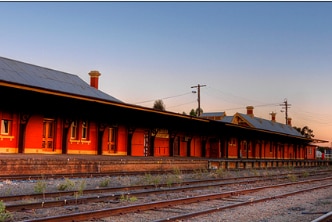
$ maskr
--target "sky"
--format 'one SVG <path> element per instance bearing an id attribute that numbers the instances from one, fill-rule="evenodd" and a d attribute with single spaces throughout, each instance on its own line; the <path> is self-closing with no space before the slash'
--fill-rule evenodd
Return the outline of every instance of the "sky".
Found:
<path id="1" fill-rule="evenodd" d="M 225 111 L 227 115 L 246 112 L 246 106 L 254 106 L 254 116 L 271 120 L 270 112 L 277 112 L 277 122 L 285 123 L 285 113 L 281 106 L 286 99 L 289 105 L 288 116 L 292 118 L 292 126 L 301 127 L 307 126 L 312 129 L 316 139 L 332 141 L 332 94 L 331 90 L 332 74 L 332 2 L 0 2 L 1 52 L 0 56 L 77 75 L 89 83 L 89 71 L 96 70 L 100 71 L 99 89 L 123 102 L 152 108 L 155 100 L 162 99 L 168 112 L 187 113 L 198 107 L 198 94 L 191 91 L 198 89 L 191 86 L 206 85 L 200 89 L 200 99 L 203 112 L 214 112 Z"/>

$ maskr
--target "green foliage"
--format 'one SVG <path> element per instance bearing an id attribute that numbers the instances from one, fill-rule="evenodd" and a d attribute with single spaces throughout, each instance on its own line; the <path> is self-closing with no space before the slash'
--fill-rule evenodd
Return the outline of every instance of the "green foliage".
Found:
<path id="1" fill-rule="evenodd" d="M 78 193 L 80 196 L 83 195 L 83 192 L 86 187 L 86 180 L 82 180 L 79 184 L 78 189 Z"/>
<path id="2" fill-rule="evenodd" d="M 134 196 L 129 197 L 128 193 L 127 195 L 123 194 L 120 196 L 120 201 L 123 202 L 134 202 L 138 200 L 138 198 Z"/>
<path id="3" fill-rule="evenodd" d="M 12 220 L 12 216 L 7 210 L 6 212 L 6 208 L 2 200 L 0 202 L 0 222 L 10 221 Z"/>
<path id="4" fill-rule="evenodd" d="M 302 129 L 298 127 L 292 127 L 295 129 L 299 132 L 305 137 L 310 139 L 314 137 L 313 130 L 308 127 L 309 126 L 304 126 Z"/>
<path id="5" fill-rule="evenodd" d="M 198 168 L 200 169 L 195 169 L 194 172 L 194 178 L 197 179 L 201 179 L 205 178 L 208 172 L 208 170 L 204 168 L 205 169 Z"/>
<path id="6" fill-rule="evenodd" d="M 35 186 L 34 187 L 34 192 L 39 194 L 43 193 L 44 194 L 46 190 L 47 185 L 45 181 L 46 180 L 38 180 Z"/>
<path id="7" fill-rule="evenodd" d="M 66 178 L 64 182 L 60 184 L 59 183 L 58 190 L 62 191 L 69 190 L 73 188 L 74 188 L 75 184 L 74 182 L 67 178 Z"/>
<path id="8" fill-rule="evenodd" d="M 193 109 L 192 109 L 189 114 L 191 116 L 197 116 L 197 114 L 195 110 Z"/>
<path id="9" fill-rule="evenodd" d="M 145 184 L 153 185 L 157 188 L 161 183 L 162 181 L 162 177 L 159 175 L 144 174 L 146 175 L 144 176 L 143 180 Z"/>
<path id="10" fill-rule="evenodd" d="M 305 173 L 304 171 L 302 175 L 305 179 L 306 178 L 309 176 L 309 172 L 305 171 Z"/>
<path id="11" fill-rule="evenodd" d="M 167 174 L 165 178 L 165 182 L 167 187 L 171 187 L 174 184 L 180 184 L 182 181 L 182 176 L 179 174 Z"/>
<path id="12" fill-rule="evenodd" d="M 154 177 L 153 175 L 151 182 L 155 187 L 156 189 L 161 183 L 161 176 L 159 175 L 155 175 Z"/>
<path id="13" fill-rule="evenodd" d="M 110 179 L 108 178 L 105 179 L 100 182 L 100 187 L 107 187 L 109 185 L 110 181 Z"/>
<path id="14" fill-rule="evenodd" d="M 224 175 L 224 168 L 223 170 L 220 166 L 220 168 L 217 168 L 214 172 L 215 177 L 218 178 L 222 178 Z"/>
<path id="15" fill-rule="evenodd" d="M 288 174 L 287 177 L 291 182 L 296 182 L 298 179 L 296 175 L 292 174 Z"/>
<path id="16" fill-rule="evenodd" d="M 161 100 L 157 100 L 154 102 L 153 109 L 154 109 L 162 111 L 165 111 L 166 109 L 166 107 L 163 101 Z"/>
<path id="17" fill-rule="evenodd" d="M 286 169 L 289 171 L 293 171 L 294 169 L 294 167 L 289 165 L 285 167 L 287 168 Z"/>
<path id="18" fill-rule="evenodd" d="M 199 109 L 197 108 L 195 109 L 191 109 L 190 113 L 188 114 L 191 116 L 198 116 L 199 111 L 198 113 Z M 203 114 L 203 110 L 204 109 L 200 108 L 200 115 Z"/>
<path id="19" fill-rule="evenodd" d="M 255 176 L 259 176 L 260 174 L 260 172 L 255 169 L 251 169 L 252 174 Z"/>

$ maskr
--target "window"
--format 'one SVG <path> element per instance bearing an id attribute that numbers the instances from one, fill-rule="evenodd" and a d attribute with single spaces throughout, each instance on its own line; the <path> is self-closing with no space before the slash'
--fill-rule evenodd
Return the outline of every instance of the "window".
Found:
<path id="1" fill-rule="evenodd" d="M 7 120 L 3 119 L 2 121 L 1 119 L 1 135 L 10 135 L 11 133 L 10 134 L 11 126 L 11 120 Z"/>
<path id="2" fill-rule="evenodd" d="M 71 139 L 77 139 L 77 121 L 73 121 L 71 124 Z"/>
<path id="3" fill-rule="evenodd" d="M 116 136 L 117 132 L 116 128 L 109 128 L 108 133 L 108 150 L 109 152 L 113 151 L 111 152 L 116 152 Z"/>
<path id="4" fill-rule="evenodd" d="M 87 140 L 88 138 L 88 122 L 87 121 L 83 121 L 82 124 L 82 139 Z"/>

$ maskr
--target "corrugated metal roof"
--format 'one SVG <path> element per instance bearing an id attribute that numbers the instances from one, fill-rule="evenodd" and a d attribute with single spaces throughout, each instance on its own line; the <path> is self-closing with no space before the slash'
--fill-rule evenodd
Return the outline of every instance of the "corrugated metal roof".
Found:
<path id="1" fill-rule="evenodd" d="M 246 114 L 237 113 L 240 117 L 244 119 L 251 125 L 255 128 L 258 129 L 285 134 L 293 136 L 302 137 L 303 137 L 303 135 L 291 126 L 284 124 L 276 122 L 272 122 L 271 120 L 268 120 L 256 117 L 252 117 Z M 226 116 L 221 120 L 219 121 L 227 123 L 232 123 L 233 121 L 234 116 Z"/>
<path id="2" fill-rule="evenodd" d="M 225 114 L 225 112 L 209 112 L 207 113 L 203 113 L 202 112 L 201 117 L 209 117 L 220 116 L 224 116 Z"/>
<path id="3" fill-rule="evenodd" d="M 227 123 L 232 123 L 233 117 L 234 116 L 226 116 L 221 120 L 219 121 Z"/>
<path id="4" fill-rule="evenodd" d="M 303 135 L 295 129 L 292 126 L 276 122 L 273 122 L 273 121 L 260 118 L 256 117 L 252 117 L 248 115 L 244 114 L 238 114 L 242 117 L 252 125 L 256 128 L 280 133 L 287 134 L 289 135 L 303 137 Z"/>
<path id="5" fill-rule="evenodd" d="M 87 97 L 105 100 L 113 102 L 123 102 L 103 92 L 92 87 L 82 79 L 76 75 L 71 74 L 46 68 L 9 59 L 0 57 L 0 81 L 3 81 L 32 87 L 36 87 L 52 91 L 62 92 L 64 93 L 77 95 Z"/>

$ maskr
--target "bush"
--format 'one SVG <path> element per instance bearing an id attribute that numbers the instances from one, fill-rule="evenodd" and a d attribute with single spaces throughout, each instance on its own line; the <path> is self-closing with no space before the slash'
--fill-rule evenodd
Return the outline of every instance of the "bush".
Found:
<path id="1" fill-rule="evenodd" d="M 5 206 L 2 200 L 0 202 L 0 222 L 10 221 L 12 220 L 12 216 L 7 210 L 6 212 Z"/>

